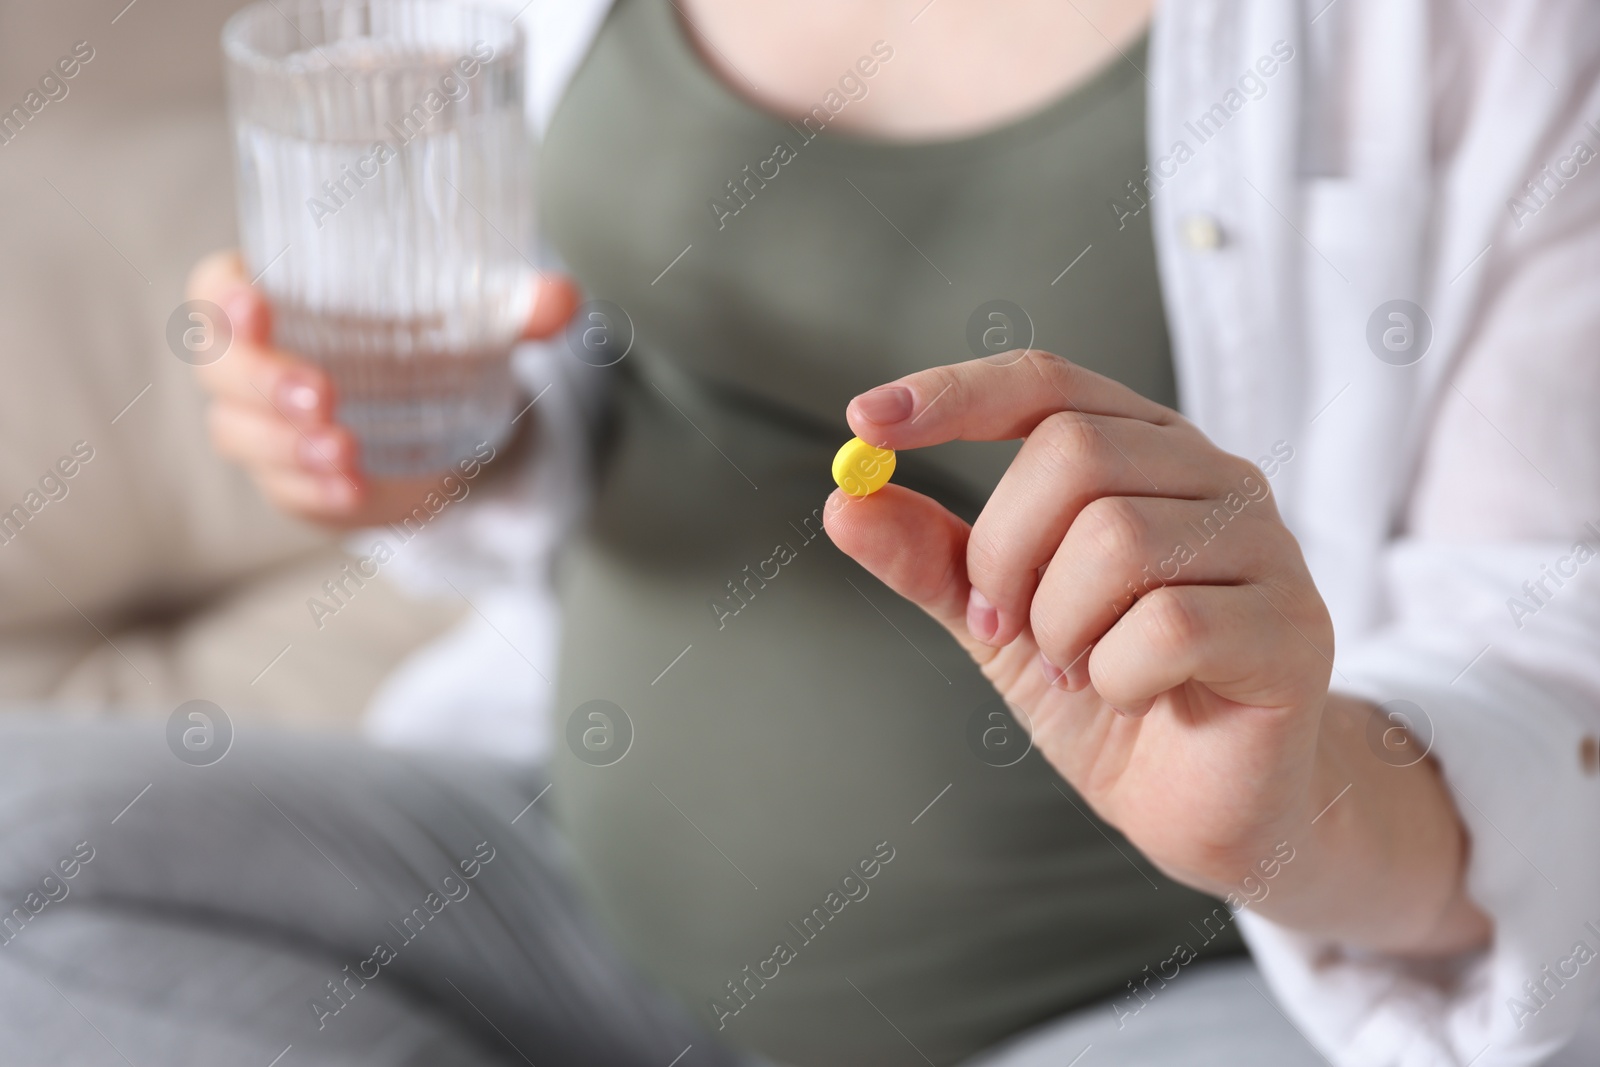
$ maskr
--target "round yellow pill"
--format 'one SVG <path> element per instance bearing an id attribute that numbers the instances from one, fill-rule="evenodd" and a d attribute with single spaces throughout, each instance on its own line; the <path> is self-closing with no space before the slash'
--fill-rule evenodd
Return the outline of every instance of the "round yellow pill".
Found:
<path id="1" fill-rule="evenodd" d="M 888 483 L 895 469 L 896 461 L 894 450 L 872 446 L 859 438 L 852 438 L 838 450 L 832 464 L 832 474 L 835 481 L 843 491 L 852 496 L 864 497 L 876 492 Z"/>

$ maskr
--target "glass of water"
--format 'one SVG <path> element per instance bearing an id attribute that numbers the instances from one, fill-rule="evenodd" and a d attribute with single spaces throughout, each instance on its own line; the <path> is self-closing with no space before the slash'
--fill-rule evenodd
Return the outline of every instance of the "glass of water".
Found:
<path id="1" fill-rule="evenodd" d="M 534 235 L 530 150 L 524 116 L 524 53 L 520 29 L 507 15 L 444 0 L 262 0 L 233 15 L 223 33 L 236 152 L 241 238 L 246 265 L 272 303 L 275 344 L 318 363 L 331 375 L 339 396 L 338 417 L 360 441 L 364 469 L 377 477 L 411 477 L 441 472 L 486 443 L 497 445 L 508 435 L 516 401 L 509 357 L 529 310 L 534 270 L 526 254 Z"/>

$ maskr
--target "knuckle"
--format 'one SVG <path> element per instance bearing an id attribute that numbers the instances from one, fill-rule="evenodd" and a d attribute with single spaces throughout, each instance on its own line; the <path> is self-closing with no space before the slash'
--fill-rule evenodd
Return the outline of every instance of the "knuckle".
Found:
<path id="1" fill-rule="evenodd" d="M 1052 352 L 1039 349 L 1028 349 L 1025 354 L 1033 369 L 1058 383 L 1069 384 L 1080 369 L 1070 361 Z"/>
<path id="2" fill-rule="evenodd" d="M 1227 454 L 1224 465 L 1229 488 L 1245 497 L 1258 498 L 1268 492 L 1266 480 L 1260 468 L 1253 461 L 1231 454 Z"/>
<path id="3" fill-rule="evenodd" d="M 1164 587 L 1142 597 L 1138 612 L 1143 637 L 1158 653 L 1173 654 L 1192 647 L 1203 634 L 1203 623 L 1191 600 L 1180 587 Z"/>
<path id="4" fill-rule="evenodd" d="M 1336 641 L 1335 629 L 1325 601 L 1307 576 L 1307 581 L 1286 583 L 1290 588 L 1276 595 L 1288 603 L 1286 611 L 1301 633 L 1295 635 L 1301 652 L 1320 667 L 1331 667 Z"/>
<path id="5" fill-rule="evenodd" d="M 1276 516 L 1259 513 L 1251 516 L 1251 529 L 1255 531 L 1263 550 L 1264 559 L 1277 570 L 1304 571 L 1303 557 L 1298 539 Z"/>
<path id="6" fill-rule="evenodd" d="M 1133 502 L 1126 498 L 1102 497 L 1091 502 L 1083 509 L 1075 526 L 1081 526 L 1083 534 L 1092 550 L 1107 562 L 1129 562 L 1137 560 L 1144 551 L 1149 534 L 1148 524 Z"/>
<path id="7" fill-rule="evenodd" d="M 1243 575 L 1262 582 L 1294 581 L 1303 576 L 1308 577 L 1298 540 L 1275 515 L 1260 511 L 1253 505 L 1235 518 L 1242 544 L 1239 550 L 1239 569 Z"/>
<path id="8" fill-rule="evenodd" d="M 1095 463 L 1102 457 L 1105 447 L 1103 434 L 1090 417 L 1075 411 L 1054 413 L 1046 418 L 1035 432 L 1048 452 L 1050 459 L 1060 467 L 1076 470 Z"/>

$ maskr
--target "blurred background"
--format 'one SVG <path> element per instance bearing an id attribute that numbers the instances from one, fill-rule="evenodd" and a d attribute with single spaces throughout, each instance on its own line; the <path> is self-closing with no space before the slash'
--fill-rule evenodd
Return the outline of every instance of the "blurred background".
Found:
<path id="1" fill-rule="evenodd" d="M 28 4 L 0 1 L 0 154 L 0 539 L 0 704 L 19 708 L 48 698 L 70 708 L 164 715 L 191 697 L 213 700 L 238 721 L 266 720 L 349 733 L 384 675 L 471 610 L 463 601 L 407 598 L 380 573 L 319 629 L 307 604 L 350 561 L 336 537 L 271 511 L 243 474 L 218 460 L 206 444 L 202 399 L 190 368 L 165 343 L 168 319 L 182 301 L 186 273 L 202 254 L 235 244 L 233 180 L 218 37 L 235 0 L 89 0 Z M 40 81 L 75 49 L 92 57 L 71 77 L 40 92 Z"/>
<path id="2" fill-rule="evenodd" d="M 0 0 L 0 649 L 0 711 L 40 708 L 165 718 L 185 700 L 214 700 L 238 723 L 269 723 L 354 734 L 376 692 L 412 656 L 470 618 L 475 610 L 457 594 L 431 599 L 401 589 L 382 571 L 321 622 L 309 608 L 355 559 L 343 537 L 288 518 L 268 506 L 243 473 L 217 458 L 206 441 L 203 398 L 191 369 L 167 343 L 168 321 L 183 301 L 186 274 L 202 255 L 236 244 L 234 186 L 218 37 L 224 22 L 243 0 Z M 477 647 L 520 676 L 526 659 L 486 616 Z M 65 57 L 77 57 L 77 73 L 45 94 L 39 87 Z M 1570 1063 L 1597 1062 L 1575 1048 Z"/>

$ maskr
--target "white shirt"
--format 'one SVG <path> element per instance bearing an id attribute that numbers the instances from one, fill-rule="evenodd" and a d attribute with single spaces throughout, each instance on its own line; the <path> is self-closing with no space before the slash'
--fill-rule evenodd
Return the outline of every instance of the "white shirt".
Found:
<path id="1" fill-rule="evenodd" d="M 1538 1063 L 1565 1042 L 1600 995 L 1600 754 L 1584 745 L 1600 733 L 1600 114 L 1600 5 L 1578 0 L 1168 0 L 1154 20 L 1148 73 L 1152 214 L 1183 412 L 1224 448 L 1252 459 L 1277 455 L 1274 491 L 1336 621 L 1335 689 L 1399 711 L 1440 764 L 1470 835 L 1469 893 L 1495 920 L 1494 947 L 1466 960 L 1450 979 L 1384 955 L 1362 955 L 1304 937 L 1245 910 L 1239 921 L 1260 966 L 1301 1028 L 1338 1067 L 1503 1067 Z M 525 633 L 532 642 L 555 627 L 537 562 L 560 526 L 519 544 L 506 517 L 560 489 L 566 516 L 577 494 L 575 434 L 551 420 L 539 459 L 493 508 L 464 507 L 430 531 L 432 563 L 480 573 L 496 557 L 544 624 Z M 542 128 L 593 38 L 610 0 L 535 0 L 524 16 L 531 42 L 530 113 Z M 526 672 L 529 657 L 483 630 L 471 675 Z M 506 718 L 528 713 L 521 688 L 504 702 Z"/>

